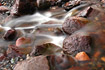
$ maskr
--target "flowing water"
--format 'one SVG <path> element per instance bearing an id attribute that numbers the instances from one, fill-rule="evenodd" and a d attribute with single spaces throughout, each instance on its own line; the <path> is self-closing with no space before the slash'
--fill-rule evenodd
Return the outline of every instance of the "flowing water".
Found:
<path id="1" fill-rule="evenodd" d="M 45 32 L 43 29 L 55 28 L 59 28 L 62 29 L 62 24 L 67 17 L 70 16 L 75 15 L 75 13 L 77 13 L 81 10 L 90 5 L 93 5 L 91 4 L 85 4 L 78 6 L 74 8 L 68 12 L 65 11 L 60 8 L 59 9 L 55 11 L 49 10 L 45 12 L 41 12 L 41 13 L 38 12 L 32 15 L 29 15 L 14 19 L 2 25 L 0 25 L 0 28 L 4 30 L 4 32 L 12 28 L 16 29 L 16 30 L 20 31 L 21 35 L 20 33 L 20 36 L 29 36 L 33 38 L 37 44 L 41 44 L 46 42 L 50 42 L 55 44 L 61 47 L 62 47 L 63 39 L 64 41 L 65 36 L 66 35 L 62 34 L 59 36 L 56 35 L 54 31 L 47 31 L 45 30 Z M 96 25 L 97 24 L 92 24 L 94 25 L 87 25 L 87 26 L 83 28 L 76 32 L 82 31 L 83 32 L 88 32 L 94 30 L 92 31 L 96 31 L 96 29 L 94 29 Z M 54 21 L 55 24 L 43 24 L 48 22 L 50 21 Z M 37 29 L 42 29 L 44 31 L 41 33 L 38 33 Z M 2 43 L 2 41 L 5 42 L 2 40 L 0 43 Z M 42 39 L 42 43 L 41 41 Z M 36 38 L 37 37 L 39 38 Z"/>
<path id="2" fill-rule="evenodd" d="M 88 3 L 90 4 L 83 4 L 74 8 L 67 12 L 65 11 L 61 8 L 60 8 L 56 10 L 49 10 L 39 13 L 41 12 L 38 12 L 32 15 L 29 15 L 17 18 L 10 21 L 1 25 L 0 26 L 1 29 L 5 31 L 4 32 L 12 28 L 17 29 L 15 30 L 19 31 L 20 35 L 19 33 L 20 36 L 18 37 L 23 36 L 27 36 L 32 38 L 33 40 L 34 45 L 37 45 L 49 42 L 52 43 L 53 43 L 61 47 L 62 47 L 63 41 L 65 37 L 65 35 L 63 32 L 62 34 L 58 36 L 53 30 L 47 30 L 50 29 L 56 29 L 58 28 L 62 30 L 62 25 L 64 21 L 68 16 L 72 16 L 77 14 L 78 13 L 83 9 L 91 5 L 91 6 L 96 4 L 94 3 L 95 4 Z M 96 32 L 102 28 L 102 26 L 99 27 L 97 24 L 90 24 L 93 23 L 97 22 L 96 20 L 92 21 L 91 23 L 87 25 L 83 28 L 77 31 L 78 32 L 88 33 L 89 34 L 88 32 L 93 32 L 91 31 L 98 33 Z M 1 44 L 5 45 L 6 42 L 4 40 L 0 40 L 1 41 L 0 44 Z M 51 21 L 55 21 L 53 23 L 55 24 L 44 24 L 46 23 L 53 22 Z M 100 15 L 96 15 L 98 16 L 96 17 L 100 19 Z M 38 32 L 40 31 L 38 29 L 42 30 L 42 32 Z M 8 44 L 12 43 L 10 42 L 6 43 Z M 96 29 L 97 27 L 98 29 L 98 30 Z M 98 23 L 99 22 L 101 21 L 98 21 Z M 102 25 L 104 25 L 103 23 Z M 4 44 L 3 43 L 4 41 Z"/>
<path id="3" fill-rule="evenodd" d="M 30 44 L 26 44 L 25 47 L 30 46 L 35 47 L 33 46 L 40 45 L 41 45 L 45 43 L 52 43 L 60 47 L 64 46 L 63 45 L 63 41 L 67 35 L 63 32 L 62 27 L 62 25 L 67 17 L 69 16 L 73 16 L 75 15 L 85 8 L 91 5 L 92 6 L 100 10 L 101 12 L 100 14 L 96 15 L 96 17 L 90 20 L 92 20 L 92 21 L 84 27 L 74 33 L 74 34 L 76 33 L 80 33 L 82 35 L 88 35 L 92 36 L 93 39 L 94 37 L 95 43 L 94 41 L 95 46 L 99 49 L 104 49 L 101 47 L 105 46 L 105 38 L 104 40 L 105 36 L 105 20 L 103 21 L 100 20 L 100 18 L 104 18 L 102 16 L 103 13 L 105 13 L 104 11 L 105 10 L 100 7 L 99 7 L 94 3 L 93 4 L 89 3 L 90 4 L 83 4 L 76 7 L 67 12 L 61 8 L 60 8 L 53 10 L 49 10 L 42 12 L 36 12 L 36 13 L 32 15 L 28 15 L 21 17 L 13 19 L 6 23 L 0 24 L 0 47 L 6 48 L 11 44 L 15 44 L 15 41 L 5 41 L 2 37 L 4 33 L 10 29 L 12 29 L 12 28 L 16 30 L 18 34 L 18 37 L 22 37 L 22 36 L 26 37 L 30 37 L 32 39 L 32 43 Z M 91 1 L 94 2 L 94 1 L 94 0 Z M 96 0 L 95 1 L 96 2 Z"/>

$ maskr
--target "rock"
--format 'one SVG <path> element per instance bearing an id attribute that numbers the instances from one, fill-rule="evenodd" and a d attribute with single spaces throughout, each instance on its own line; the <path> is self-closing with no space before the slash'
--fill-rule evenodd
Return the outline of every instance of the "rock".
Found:
<path id="1" fill-rule="evenodd" d="M 16 39 L 17 33 L 15 29 L 11 29 L 9 30 L 4 34 L 3 38 L 8 41 L 14 41 L 12 40 Z"/>
<path id="2" fill-rule="evenodd" d="M 64 22 L 62 26 L 62 28 L 64 31 L 66 33 L 70 35 L 76 31 L 80 29 L 84 26 L 89 22 L 87 19 L 80 17 L 68 17 Z"/>
<path id="3" fill-rule="evenodd" d="M 90 53 L 91 51 L 92 46 L 91 45 L 91 37 L 87 35 L 80 35 L 80 33 L 76 33 L 72 35 L 65 38 L 65 40 L 63 42 L 63 49 L 64 53 L 70 54 L 73 55 L 77 54 L 78 52 L 82 52 L 83 51 L 87 53 Z"/>
<path id="4" fill-rule="evenodd" d="M 80 52 L 76 54 L 75 58 L 79 61 L 89 61 L 90 59 L 88 55 L 84 52 Z"/>
<path id="5" fill-rule="evenodd" d="M 14 45 L 9 45 L 7 51 L 6 52 L 7 56 L 11 58 L 19 56 L 23 55 L 19 53 L 17 49 L 14 48 L 18 48 Z"/>
<path id="6" fill-rule="evenodd" d="M 79 13 L 77 16 L 84 17 L 86 17 L 87 18 L 92 11 L 94 9 L 91 7 L 89 7 Z"/>
<path id="7" fill-rule="evenodd" d="M 42 10 L 49 9 L 51 5 L 50 0 L 37 0 L 36 2 L 38 10 Z"/>
<path id="8" fill-rule="evenodd" d="M 93 21 L 96 17 L 96 13 L 97 15 L 101 13 L 100 11 L 96 9 L 91 7 L 87 7 L 87 8 L 80 12 L 77 16 L 82 17 L 88 18 L 88 19 Z"/>
<path id="9" fill-rule="evenodd" d="M 60 7 L 62 7 L 65 3 L 69 1 L 70 0 L 57 0 L 56 5 Z"/>
<path id="10" fill-rule="evenodd" d="M 49 63 L 52 70 L 65 70 L 77 64 L 76 63 L 76 62 L 71 56 L 63 54 L 54 54 L 56 55 L 52 55 L 48 56 Z"/>
<path id="11" fill-rule="evenodd" d="M 39 45 L 34 47 L 33 51 L 31 53 L 32 56 L 47 55 L 54 54 L 62 51 L 62 49 L 58 46 L 57 46 L 54 44 L 50 43 L 46 43 L 46 44 Z"/>
<path id="12" fill-rule="evenodd" d="M 80 5 L 81 1 L 82 0 L 72 0 L 74 1 L 70 1 L 64 4 L 64 6 L 63 6 L 66 11 L 68 11 L 73 8 L 79 5 Z"/>
<path id="13" fill-rule="evenodd" d="M 27 60 L 17 63 L 14 69 L 15 70 L 50 70 L 48 63 L 48 61 L 46 57 L 44 56 L 36 56 L 38 57 L 33 57 Z"/>
<path id="14" fill-rule="evenodd" d="M 11 15 L 20 16 L 24 15 L 31 14 L 35 13 L 36 9 L 36 5 L 35 4 L 36 0 L 16 0 L 14 5 L 13 6 L 11 11 Z"/>
<path id="15" fill-rule="evenodd" d="M 25 55 L 30 54 L 32 50 L 32 47 L 18 47 L 14 45 L 9 45 L 7 51 L 7 56 L 10 57 L 15 57 Z"/>
<path id="16" fill-rule="evenodd" d="M 31 38 L 27 38 L 29 37 L 25 38 L 27 37 L 21 37 L 17 39 L 16 42 L 16 46 L 18 46 L 18 47 L 26 44 L 30 44 L 31 42 Z"/>

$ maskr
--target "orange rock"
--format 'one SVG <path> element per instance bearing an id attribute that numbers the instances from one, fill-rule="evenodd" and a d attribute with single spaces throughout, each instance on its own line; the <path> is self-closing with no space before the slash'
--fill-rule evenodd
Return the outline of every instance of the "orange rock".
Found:
<path id="1" fill-rule="evenodd" d="M 96 58 L 102 53 L 99 51 L 95 52 L 95 54 L 93 56 Z"/>
<path id="2" fill-rule="evenodd" d="M 16 46 L 20 46 L 31 43 L 31 39 L 29 38 L 21 37 L 17 39 L 16 42 Z"/>
<path id="3" fill-rule="evenodd" d="M 105 62 L 105 57 L 101 57 L 101 60 Z"/>
<path id="4" fill-rule="evenodd" d="M 78 54 L 74 57 L 79 61 L 83 61 L 90 60 L 89 56 L 84 52 L 79 52 L 81 53 L 76 53 Z"/>

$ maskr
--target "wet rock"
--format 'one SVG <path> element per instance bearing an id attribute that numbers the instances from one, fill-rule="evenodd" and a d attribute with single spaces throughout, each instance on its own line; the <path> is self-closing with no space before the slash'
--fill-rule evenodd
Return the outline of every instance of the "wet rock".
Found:
<path id="1" fill-rule="evenodd" d="M 38 10 L 42 10 L 49 9 L 51 5 L 51 4 L 50 0 L 37 0 L 36 4 L 37 2 L 37 6 Z"/>
<path id="2" fill-rule="evenodd" d="M 58 46 L 55 45 L 51 43 L 47 43 L 45 44 L 39 45 L 34 47 L 33 51 L 31 53 L 32 56 L 47 55 L 57 53 L 62 51 L 62 49 Z"/>
<path id="3" fill-rule="evenodd" d="M 11 29 L 9 30 L 4 34 L 3 38 L 8 41 L 11 41 L 15 39 L 17 35 L 17 33 L 15 29 Z"/>
<path id="4" fill-rule="evenodd" d="M 33 57 L 27 60 L 17 63 L 14 69 L 15 70 L 50 70 L 48 63 L 48 61 L 46 57 L 44 56 L 36 56 L 38 57 Z"/>
<path id="5" fill-rule="evenodd" d="M 73 67 L 76 63 L 76 62 L 71 56 L 63 54 L 54 54 L 56 55 L 52 55 L 48 56 L 49 63 L 51 68 L 51 70 L 65 70 L 71 67 L 72 65 Z"/>
<path id="6" fill-rule="evenodd" d="M 91 7 L 89 7 L 79 13 L 77 16 L 83 17 L 87 18 L 92 11 L 94 9 Z"/>
<path id="7" fill-rule="evenodd" d="M 60 7 L 63 7 L 61 6 L 70 0 L 57 0 L 56 5 Z"/>
<path id="8" fill-rule="evenodd" d="M 14 45 L 9 45 L 7 51 L 8 52 L 6 52 L 8 57 L 15 57 L 25 55 L 30 54 L 32 50 L 32 47 L 28 46 L 30 47 L 18 47 Z"/>
<path id="9" fill-rule="evenodd" d="M 21 37 L 17 39 L 16 42 L 16 46 L 21 46 L 26 44 L 30 44 L 31 43 L 31 39 L 27 37 Z"/>
<path id="10" fill-rule="evenodd" d="M 79 61 L 89 61 L 90 59 L 88 55 L 84 52 L 80 52 L 76 54 L 75 58 Z"/>
<path id="11" fill-rule="evenodd" d="M 92 40 L 90 36 L 86 35 L 80 35 L 80 33 L 75 34 L 77 33 L 74 34 L 65 38 L 65 40 L 63 42 L 63 49 L 64 53 L 74 55 L 78 53 L 78 52 L 82 52 L 83 51 L 89 54 L 91 51 L 92 46 L 91 45 L 91 40 Z"/>
<path id="12" fill-rule="evenodd" d="M 21 56 L 23 54 L 19 53 L 18 49 L 15 48 L 18 48 L 14 45 L 9 45 L 7 50 L 6 53 L 9 58 L 18 57 L 16 56 Z"/>
<path id="13" fill-rule="evenodd" d="M 99 11 L 97 10 L 96 9 L 91 7 L 87 7 L 87 8 L 80 12 L 77 16 L 83 17 L 87 18 L 91 20 L 95 19 L 96 15 L 97 13 L 97 15 L 102 12 Z"/>
<path id="14" fill-rule="evenodd" d="M 64 22 L 62 26 L 63 29 L 65 33 L 69 34 L 70 35 L 76 31 L 80 29 L 84 26 L 89 22 L 87 19 L 79 17 L 68 17 Z"/>
<path id="15" fill-rule="evenodd" d="M 81 1 L 79 0 L 72 0 L 74 1 L 70 1 L 65 4 L 64 4 L 63 8 L 67 11 L 68 11 L 73 8 L 79 5 L 80 5 Z"/>
<path id="16" fill-rule="evenodd" d="M 16 0 L 14 5 L 13 6 L 11 11 L 11 15 L 21 16 L 22 15 L 32 14 L 35 13 L 36 9 L 36 5 L 35 4 L 36 0 Z"/>

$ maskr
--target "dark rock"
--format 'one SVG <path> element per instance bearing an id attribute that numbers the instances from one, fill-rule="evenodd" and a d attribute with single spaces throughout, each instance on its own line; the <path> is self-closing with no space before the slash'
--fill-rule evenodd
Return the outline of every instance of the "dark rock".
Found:
<path id="1" fill-rule="evenodd" d="M 51 2 L 47 0 L 37 0 L 37 6 L 38 10 L 42 10 L 49 9 L 51 5 Z"/>
<path id="2" fill-rule="evenodd" d="M 63 7 L 61 6 L 70 0 L 57 0 L 56 5 L 60 7 Z"/>
<path id="3" fill-rule="evenodd" d="M 77 33 L 74 34 L 65 38 L 65 40 L 63 42 L 63 49 L 64 53 L 74 55 L 78 53 L 78 52 L 82 52 L 83 51 L 89 54 L 90 52 L 91 54 L 91 47 L 92 49 L 91 42 L 92 40 L 90 36 L 86 35 L 79 35 L 82 33 L 78 34 L 80 33 L 75 34 Z"/>
<path id="4" fill-rule="evenodd" d="M 15 29 L 11 29 L 9 30 L 4 34 L 3 38 L 8 41 L 11 41 L 15 39 L 17 35 L 17 33 Z"/>
<path id="5" fill-rule="evenodd" d="M 88 20 L 84 18 L 78 17 L 68 17 L 63 24 L 62 27 L 65 33 L 69 34 L 70 35 L 76 31 L 80 29 L 88 23 Z"/>
<path id="6" fill-rule="evenodd" d="M 16 0 L 15 3 L 12 8 L 11 13 L 13 15 L 19 16 L 24 15 L 31 14 L 35 13 L 36 9 L 36 3 L 35 5 L 36 1 L 37 0 Z"/>
<path id="7" fill-rule="evenodd" d="M 79 5 L 80 5 L 80 0 L 72 0 L 74 1 L 70 1 L 64 4 L 63 8 L 67 11 L 68 11 L 73 8 Z"/>
<path id="8" fill-rule="evenodd" d="M 48 43 L 40 45 L 34 47 L 33 51 L 31 53 L 32 57 L 33 56 L 46 55 L 53 54 L 61 51 L 61 48 L 51 43 Z"/>
<path id="9" fill-rule="evenodd" d="M 55 55 L 51 55 L 46 58 L 48 58 L 51 69 L 52 70 L 64 70 L 69 68 L 70 67 L 75 65 L 76 63 L 76 62 L 71 56 L 63 54 L 59 54 Z"/>

